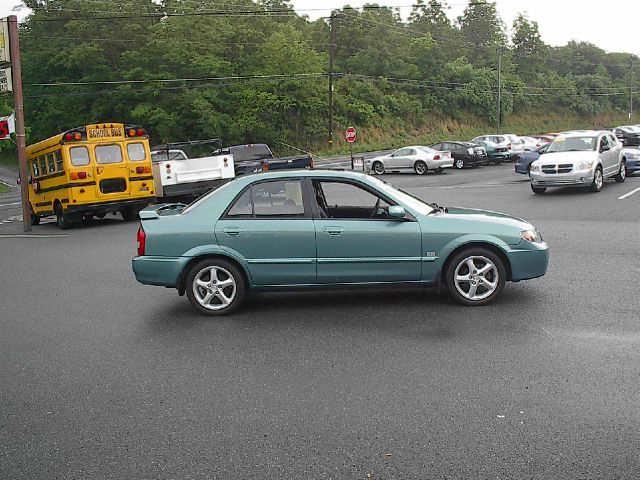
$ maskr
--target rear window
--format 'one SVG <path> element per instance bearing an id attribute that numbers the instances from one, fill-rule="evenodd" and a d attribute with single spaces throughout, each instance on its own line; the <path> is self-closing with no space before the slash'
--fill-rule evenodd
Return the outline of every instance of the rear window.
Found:
<path id="1" fill-rule="evenodd" d="M 247 161 L 256 161 L 273 158 L 272 154 L 267 145 L 261 144 L 255 145 L 247 145 L 231 147 L 230 151 L 233 155 L 235 164 L 236 163 Z"/>
<path id="2" fill-rule="evenodd" d="M 143 143 L 131 143 L 127 145 L 127 151 L 130 161 L 136 162 L 138 161 L 142 161 L 146 159 L 146 155 Z"/>
<path id="3" fill-rule="evenodd" d="M 122 151 L 118 145 L 100 145 L 95 147 L 96 160 L 98 164 L 108 164 L 119 163 L 123 161 L 122 155 Z"/>
<path id="4" fill-rule="evenodd" d="M 187 159 L 186 155 L 181 151 L 170 151 L 162 150 L 160 151 L 152 152 L 151 156 L 153 162 L 170 161 L 174 161 L 183 160 Z"/>
<path id="5" fill-rule="evenodd" d="M 89 164 L 89 158 L 88 151 L 86 147 L 72 147 L 70 150 L 71 163 L 75 166 L 85 166 Z"/>

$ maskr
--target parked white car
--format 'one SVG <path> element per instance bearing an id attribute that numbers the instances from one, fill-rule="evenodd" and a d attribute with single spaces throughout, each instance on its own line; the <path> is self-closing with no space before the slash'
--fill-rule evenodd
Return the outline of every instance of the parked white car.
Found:
<path id="1" fill-rule="evenodd" d="M 488 135 L 483 135 L 475 138 L 470 142 L 474 143 L 479 140 L 490 141 L 497 144 L 500 147 L 506 147 L 511 157 L 512 161 L 517 154 L 525 151 L 525 144 L 519 137 L 513 134 L 490 134 Z"/>
<path id="2" fill-rule="evenodd" d="M 531 164 L 530 171 L 531 188 L 535 194 L 544 193 L 548 187 L 588 187 L 595 192 L 599 192 L 602 188 L 605 178 L 614 178 L 617 183 L 625 182 L 626 175 L 625 160 L 622 146 L 613 133 L 605 131 L 576 131 L 561 135 L 554 140 L 543 155 Z"/>
<path id="3" fill-rule="evenodd" d="M 546 144 L 551 143 L 550 142 L 535 138 L 526 136 L 518 137 L 523 141 L 524 151 L 533 151 L 542 146 Z"/>
<path id="4" fill-rule="evenodd" d="M 430 170 L 436 173 L 442 173 L 443 169 L 453 167 L 453 159 L 450 152 L 437 151 L 425 146 L 409 146 L 397 150 L 389 154 L 375 157 L 365 160 L 366 169 L 372 171 L 376 174 L 382 174 L 386 172 L 393 172 L 412 171 L 419 175 L 424 175 Z"/>

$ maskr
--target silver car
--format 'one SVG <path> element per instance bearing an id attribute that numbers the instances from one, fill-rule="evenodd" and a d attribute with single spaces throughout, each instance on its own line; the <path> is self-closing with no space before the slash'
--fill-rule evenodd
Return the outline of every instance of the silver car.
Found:
<path id="1" fill-rule="evenodd" d="M 617 183 L 625 182 L 626 173 L 623 147 L 613 133 L 605 131 L 577 131 L 560 135 L 550 144 L 546 152 L 537 160 L 532 163 L 530 169 L 531 188 L 535 194 L 544 193 L 548 187 L 562 187 L 566 186 L 583 187 L 589 187 L 593 192 L 601 191 L 605 178 L 613 177 Z"/>
<path id="2" fill-rule="evenodd" d="M 475 138 L 470 142 L 474 143 L 479 140 L 490 141 L 497 144 L 500 147 L 506 147 L 513 160 L 517 154 L 525 151 L 525 144 L 519 137 L 513 134 L 490 134 L 488 135 L 483 135 Z"/>
<path id="3" fill-rule="evenodd" d="M 372 171 L 376 174 L 382 174 L 386 172 L 393 172 L 412 171 L 419 175 L 425 175 L 430 169 L 436 173 L 441 173 L 443 169 L 453 167 L 453 159 L 450 152 L 445 152 L 437 151 L 425 146 L 409 146 L 397 150 L 392 153 L 372 158 L 365 160 L 366 169 Z"/>

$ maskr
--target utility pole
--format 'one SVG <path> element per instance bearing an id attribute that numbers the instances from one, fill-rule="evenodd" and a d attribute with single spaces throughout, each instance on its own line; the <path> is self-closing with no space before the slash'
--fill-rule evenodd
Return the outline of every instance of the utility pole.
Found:
<path id="1" fill-rule="evenodd" d="M 328 142 L 330 147 L 333 147 L 333 88 L 334 90 L 333 79 L 334 75 L 333 68 L 336 43 L 336 29 L 335 22 L 336 18 L 335 11 L 332 11 L 329 22 L 330 28 L 330 37 L 331 37 L 329 53 L 329 65 L 328 82 L 329 86 L 328 97 Z"/>
<path id="2" fill-rule="evenodd" d="M 498 51 L 498 77 L 497 100 L 497 129 L 496 133 L 500 135 L 501 125 L 501 53 L 502 52 Z"/>
<path id="3" fill-rule="evenodd" d="M 634 74 L 633 65 L 634 67 L 633 58 L 631 58 L 630 61 L 630 84 L 629 88 L 630 98 L 630 103 L 629 120 L 632 120 L 633 116 L 633 96 Z"/>
<path id="4" fill-rule="evenodd" d="M 31 231 L 31 211 L 29 201 L 29 180 L 26 153 L 26 142 L 24 122 L 24 112 L 20 56 L 18 23 L 17 16 L 13 15 L 8 17 L 9 40 L 15 112 L 17 144 L 19 167 L 23 221 L 23 227 L 25 232 Z"/>

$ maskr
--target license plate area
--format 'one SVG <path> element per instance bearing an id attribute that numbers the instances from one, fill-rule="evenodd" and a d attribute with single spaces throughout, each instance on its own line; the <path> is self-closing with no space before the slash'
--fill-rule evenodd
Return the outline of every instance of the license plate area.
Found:
<path id="1" fill-rule="evenodd" d="M 121 193 L 126 191 L 126 182 L 124 178 L 111 178 L 109 179 L 105 179 L 100 181 L 100 189 L 101 193 L 105 194 L 116 193 Z"/>

